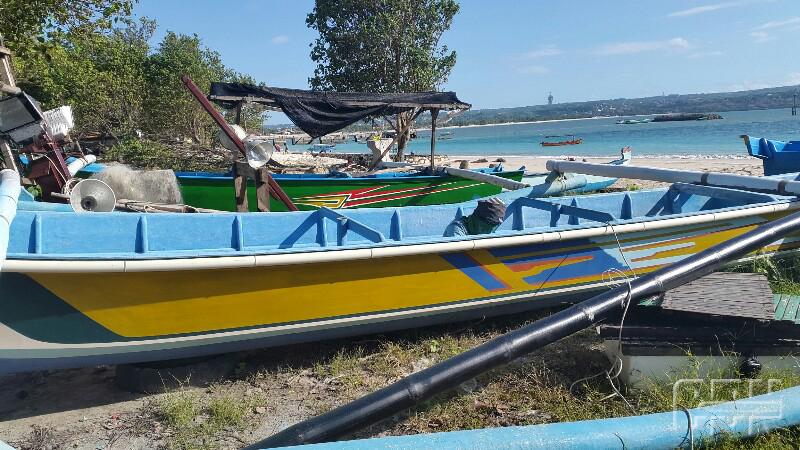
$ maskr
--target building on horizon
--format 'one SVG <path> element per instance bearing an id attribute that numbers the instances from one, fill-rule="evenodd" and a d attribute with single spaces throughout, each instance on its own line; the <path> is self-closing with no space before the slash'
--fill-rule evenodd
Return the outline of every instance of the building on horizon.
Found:
<path id="1" fill-rule="evenodd" d="M 554 98 L 552 94 L 552 92 L 550 92 L 548 96 L 548 105 L 552 105 L 553 103 Z"/>

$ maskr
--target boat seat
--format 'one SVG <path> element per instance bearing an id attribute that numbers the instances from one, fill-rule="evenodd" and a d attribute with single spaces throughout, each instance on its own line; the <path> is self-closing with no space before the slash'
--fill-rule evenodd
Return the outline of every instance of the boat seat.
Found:
<path id="1" fill-rule="evenodd" d="M 514 218 L 514 222 L 513 229 L 520 230 L 524 228 L 523 213 L 523 208 L 527 207 L 551 212 L 550 226 L 557 226 L 558 222 L 562 215 L 568 216 L 570 224 L 575 225 L 579 224 L 579 219 L 582 219 L 594 222 L 607 223 L 617 220 L 612 214 L 578 206 L 574 199 L 572 205 L 568 205 L 526 197 L 520 197 L 511 204 L 515 206 L 513 210 Z"/>

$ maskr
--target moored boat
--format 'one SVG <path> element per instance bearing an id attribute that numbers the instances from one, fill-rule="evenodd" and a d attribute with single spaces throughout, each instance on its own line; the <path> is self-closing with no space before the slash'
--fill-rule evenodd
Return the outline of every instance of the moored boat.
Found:
<path id="1" fill-rule="evenodd" d="M 645 118 L 643 119 L 625 119 L 617 121 L 616 124 L 640 124 L 649 123 L 653 121 L 653 119 L 651 118 Z"/>
<path id="2" fill-rule="evenodd" d="M 546 139 L 551 138 L 566 137 L 570 138 L 569 139 L 557 141 L 543 141 L 539 144 L 544 147 L 556 146 L 577 145 L 582 144 L 582 138 L 577 138 L 573 135 L 566 135 L 564 136 L 545 136 Z"/>
<path id="3" fill-rule="evenodd" d="M 8 258 L 0 275 L 0 292 L 5 302 L 0 314 L 0 371 L 12 371 L 170 359 L 400 328 L 531 309 L 579 300 L 609 285 L 608 270 L 643 274 L 686 257 L 800 207 L 795 197 L 678 183 L 669 188 L 542 200 L 531 197 L 533 189 L 506 192 L 498 195 L 508 206 L 505 219 L 497 230 L 485 235 L 441 237 L 451 220 L 473 212 L 475 201 L 454 205 L 338 211 L 326 208 L 290 213 L 250 214 L 228 213 L 206 214 L 75 213 L 50 211 L 26 211 L 23 204 L 11 226 Z M 774 253 L 795 248 L 799 242 L 792 236 L 764 249 Z"/>

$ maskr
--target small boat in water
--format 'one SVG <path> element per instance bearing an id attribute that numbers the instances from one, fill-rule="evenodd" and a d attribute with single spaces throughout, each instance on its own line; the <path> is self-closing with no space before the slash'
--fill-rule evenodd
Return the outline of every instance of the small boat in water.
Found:
<path id="1" fill-rule="evenodd" d="M 626 119 L 617 121 L 616 124 L 640 124 L 649 123 L 653 121 L 653 119 L 651 118 L 645 118 L 643 119 Z"/>
<path id="2" fill-rule="evenodd" d="M 445 132 L 440 132 L 437 137 L 437 140 L 448 140 L 453 139 L 454 135 L 453 135 L 452 131 L 443 131 Z"/>
<path id="3" fill-rule="evenodd" d="M 573 135 L 563 135 L 561 136 L 558 135 L 554 136 L 545 136 L 545 139 L 551 138 L 566 137 L 570 138 L 566 140 L 554 141 L 543 141 L 539 144 L 544 147 L 558 146 L 577 145 L 582 144 L 582 138 L 577 138 Z"/>
<path id="4" fill-rule="evenodd" d="M 328 153 L 332 152 L 336 150 L 336 144 L 328 144 L 318 143 L 310 146 L 309 149 L 312 153 Z"/>
<path id="5" fill-rule="evenodd" d="M 800 141 L 790 141 L 786 142 L 742 135 L 746 147 L 749 155 L 762 160 L 764 175 L 776 175 L 796 172 L 800 171 Z"/>

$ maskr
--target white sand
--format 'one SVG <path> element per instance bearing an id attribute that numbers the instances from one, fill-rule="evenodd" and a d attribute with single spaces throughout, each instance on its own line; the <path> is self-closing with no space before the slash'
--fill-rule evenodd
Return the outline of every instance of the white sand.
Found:
<path id="1" fill-rule="evenodd" d="M 708 171 L 733 173 L 745 175 L 759 176 L 763 175 L 763 171 L 761 161 L 755 158 L 645 158 L 637 159 L 635 153 L 631 165 L 684 170 Z M 484 157 L 489 162 L 483 163 L 476 163 L 483 157 L 469 156 L 451 156 L 450 160 L 457 166 L 457 161 L 464 160 L 470 161 L 470 167 L 474 168 L 481 167 L 487 167 L 491 164 L 498 164 L 497 159 L 504 159 L 503 166 L 508 169 L 516 169 L 523 165 L 528 172 L 546 172 L 546 162 L 551 159 L 565 159 L 563 158 L 556 158 L 529 156 L 518 156 Z M 654 182 L 650 181 L 621 179 L 613 187 L 625 187 L 631 185 L 635 185 L 646 188 L 665 185 L 665 183 Z M 594 163 L 603 163 L 617 158 L 605 157 L 576 157 L 578 161 L 583 160 Z"/>

